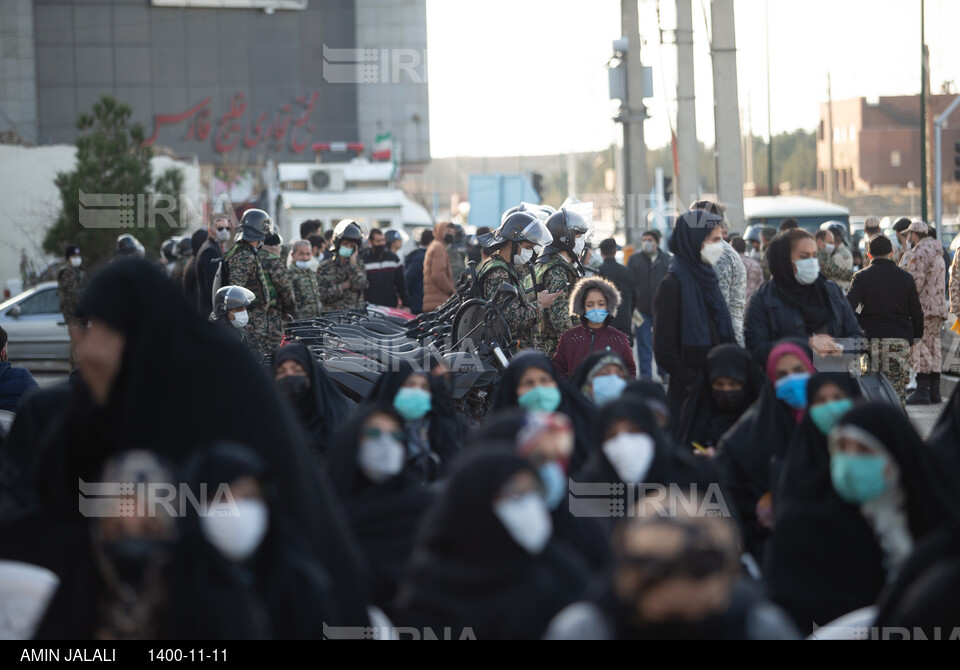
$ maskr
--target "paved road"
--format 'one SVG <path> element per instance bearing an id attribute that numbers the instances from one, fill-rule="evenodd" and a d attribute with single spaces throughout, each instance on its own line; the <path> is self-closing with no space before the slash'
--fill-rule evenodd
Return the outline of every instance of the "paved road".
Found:
<path id="1" fill-rule="evenodd" d="M 940 414 L 942 406 L 914 407 L 908 408 L 908 413 L 921 436 L 925 439 L 933 428 Z M 28 363 L 27 366 L 43 389 L 66 380 L 67 374 L 65 369 L 58 370 L 47 364 L 32 364 Z M 948 398 L 957 382 L 957 378 L 944 377 L 944 398 Z"/>

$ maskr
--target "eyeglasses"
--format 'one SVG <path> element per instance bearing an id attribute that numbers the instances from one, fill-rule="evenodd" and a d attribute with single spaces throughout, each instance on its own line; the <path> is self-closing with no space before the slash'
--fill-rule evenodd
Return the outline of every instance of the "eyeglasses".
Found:
<path id="1" fill-rule="evenodd" d="M 231 229 L 228 227 L 222 227 L 218 226 L 217 229 L 218 233 L 219 232 L 229 231 Z"/>

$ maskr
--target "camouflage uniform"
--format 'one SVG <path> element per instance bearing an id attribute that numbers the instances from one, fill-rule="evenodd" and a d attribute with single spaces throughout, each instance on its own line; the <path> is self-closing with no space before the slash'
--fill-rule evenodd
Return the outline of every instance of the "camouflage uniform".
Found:
<path id="1" fill-rule="evenodd" d="M 76 341 L 84 326 L 83 321 L 76 317 L 75 313 L 80 294 L 85 285 L 86 277 L 82 269 L 67 265 L 59 271 L 57 277 L 59 306 L 70 335 L 70 362 L 71 368 L 75 368 L 77 364 L 76 355 Z"/>
<path id="2" fill-rule="evenodd" d="M 289 280 L 292 285 L 297 307 L 296 320 L 302 320 L 311 319 L 319 317 L 321 312 L 319 287 L 317 273 L 308 269 L 303 269 L 293 265 L 287 271 Z"/>
<path id="3" fill-rule="evenodd" d="M 534 348 L 534 340 L 541 311 L 538 303 L 528 303 L 524 297 L 523 288 L 523 280 L 515 267 L 503 260 L 499 253 L 495 253 L 484 265 L 479 275 L 480 294 L 484 300 L 492 300 L 503 283 L 513 284 L 521 293 L 520 300 L 512 303 L 501 313 L 510 329 L 512 338 L 519 343 L 517 350 Z"/>
<path id="4" fill-rule="evenodd" d="M 466 259 L 462 249 L 453 247 L 455 245 L 450 245 L 446 249 L 450 265 L 454 286 L 458 285 L 460 279 L 466 268 Z"/>
<path id="5" fill-rule="evenodd" d="M 245 329 L 248 343 L 256 355 L 261 358 L 272 353 L 280 343 L 271 341 L 270 307 L 275 307 L 275 300 L 268 288 L 270 284 L 256 249 L 248 243 L 239 242 L 223 257 L 226 275 L 222 277 L 222 286 L 237 285 L 248 289 L 256 295 L 256 301 L 247 308 L 249 322 Z"/>
<path id="6" fill-rule="evenodd" d="M 569 313 L 569 301 L 572 288 L 580 277 L 580 271 L 557 252 L 544 260 L 543 264 L 538 262 L 535 268 L 539 288 L 550 293 L 560 292 L 560 294 L 551 306 L 541 311 L 539 322 L 539 337 L 535 347 L 552 359 L 556 352 L 560 337 L 565 331 L 579 324 L 579 319 L 574 320 Z"/>
<path id="7" fill-rule="evenodd" d="M 354 266 L 336 256 L 322 262 L 317 270 L 320 297 L 325 311 L 366 311 L 365 291 L 369 284 L 365 265 L 359 257 Z M 352 286 L 345 291 L 340 291 L 340 285 L 349 280 Z"/>
<path id="8" fill-rule="evenodd" d="M 945 268 L 940 242 L 928 237 L 921 240 L 919 244 L 905 253 L 900 263 L 901 268 L 911 273 L 914 278 L 924 315 L 924 334 L 921 340 L 915 344 L 911 360 L 912 368 L 919 374 L 940 374 L 942 365 L 941 328 L 948 315 L 943 284 Z"/>
<path id="9" fill-rule="evenodd" d="M 260 256 L 271 295 L 272 305 L 268 310 L 269 332 L 269 340 L 272 344 L 271 353 L 279 347 L 283 334 L 283 327 L 286 322 L 296 318 L 298 307 L 293 286 L 284 264 L 280 257 L 269 252 L 261 252 Z"/>
<path id="10" fill-rule="evenodd" d="M 841 267 L 828 255 L 824 249 L 818 249 L 818 257 L 822 274 L 829 280 L 832 280 L 843 288 L 848 289 L 854 273 L 852 269 L 848 270 Z"/>
<path id="11" fill-rule="evenodd" d="M 910 344 L 907 340 L 896 338 L 875 338 L 868 340 L 868 352 L 861 357 L 861 370 L 863 374 L 878 373 L 882 372 L 887 378 L 897 393 L 901 406 L 906 407 L 906 387 L 909 381 L 910 375 L 909 357 L 910 353 Z"/>
<path id="12" fill-rule="evenodd" d="M 746 268 L 739 255 L 728 242 L 724 241 L 722 255 L 714 267 L 715 273 L 718 277 L 720 289 L 728 308 L 738 346 L 744 346 L 744 317 L 746 302 L 747 279 Z"/>

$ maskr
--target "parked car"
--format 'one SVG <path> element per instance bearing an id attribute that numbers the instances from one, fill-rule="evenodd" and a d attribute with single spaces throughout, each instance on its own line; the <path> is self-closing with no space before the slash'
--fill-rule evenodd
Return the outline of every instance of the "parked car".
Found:
<path id="1" fill-rule="evenodd" d="M 70 341 L 67 326 L 60 311 L 56 282 L 44 282 L 0 304 L 0 325 L 8 332 L 8 349 L 9 357 L 14 360 L 70 360 Z"/>

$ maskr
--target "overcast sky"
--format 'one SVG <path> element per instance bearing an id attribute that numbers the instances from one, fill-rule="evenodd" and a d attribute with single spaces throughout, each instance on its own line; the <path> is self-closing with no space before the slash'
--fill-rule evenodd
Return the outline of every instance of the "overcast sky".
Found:
<path id="1" fill-rule="evenodd" d="M 601 149 L 609 145 L 617 131 L 611 119 L 617 104 L 609 99 L 605 65 L 612 53 L 612 40 L 620 36 L 620 0 L 427 0 L 432 156 L 542 154 Z M 769 3 L 772 118 L 773 133 L 818 125 L 818 104 L 826 100 L 827 72 L 831 72 L 834 99 L 920 93 L 920 0 L 776 0 Z M 740 100 L 744 114 L 749 106 L 755 134 L 766 134 L 765 0 L 735 0 Z M 642 60 L 653 68 L 655 97 L 646 101 L 652 118 L 644 126 L 649 147 L 663 146 L 669 139 L 668 114 L 675 119 L 676 48 L 659 44 L 656 0 L 640 1 Z M 926 38 L 931 50 L 931 86 L 936 93 L 945 79 L 960 82 L 960 53 L 954 33 L 960 30 L 960 3 L 956 0 L 926 0 Z M 713 102 L 711 66 L 704 10 L 709 14 L 709 0 L 693 0 L 698 138 L 713 143 Z M 666 31 L 675 28 L 675 1 L 660 2 L 661 24 Z"/>

